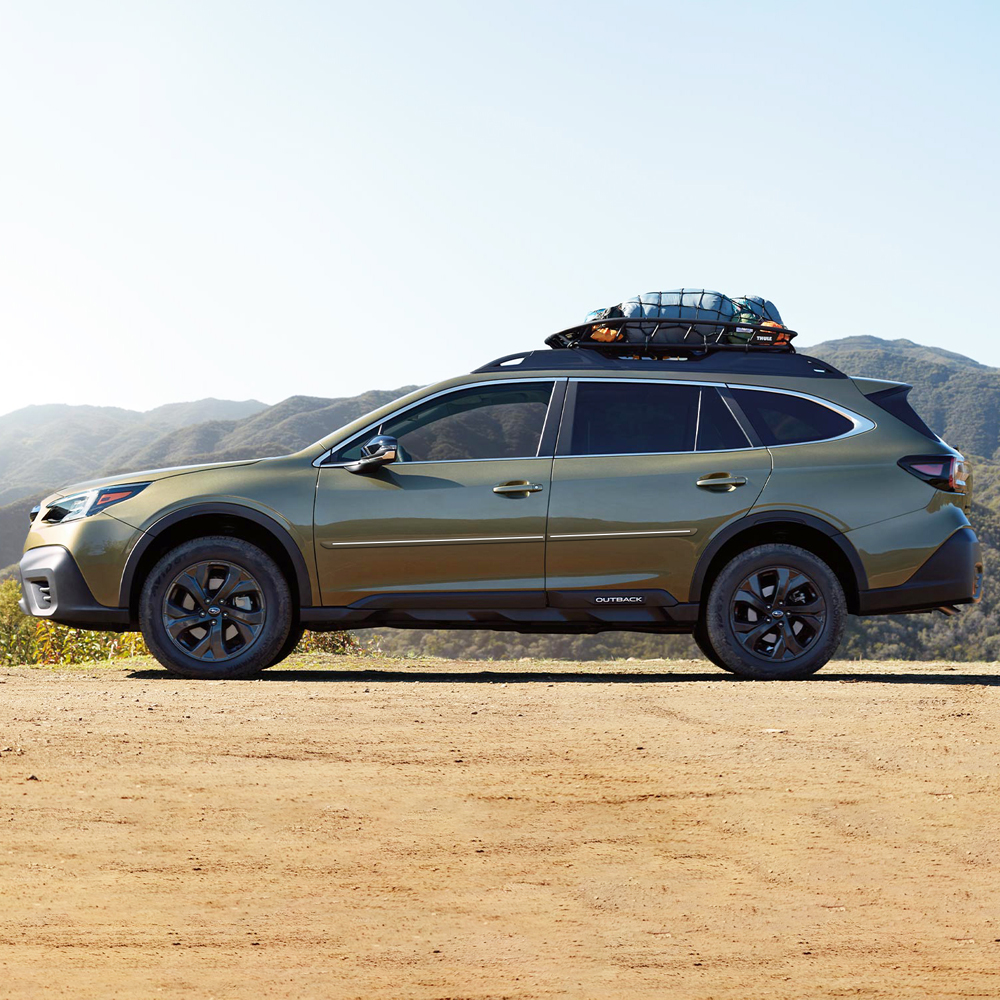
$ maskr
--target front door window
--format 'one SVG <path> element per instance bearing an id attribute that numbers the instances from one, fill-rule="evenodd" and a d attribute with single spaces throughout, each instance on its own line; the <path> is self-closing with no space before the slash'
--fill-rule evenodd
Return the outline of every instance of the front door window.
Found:
<path id="1" fill-rule="evenodd" d="M 350 462 L 360 458 L 362 445 L 375 433 L 396 437 L 399 445 L 399 460 L 415 462 L 442 462 L 532 457 L 537 454 L 553 383 L 547 381 L 476 386 L 445 394 L 388 419 L 376 430 L 371 431 L 336 454 L 330 463 Z"/>

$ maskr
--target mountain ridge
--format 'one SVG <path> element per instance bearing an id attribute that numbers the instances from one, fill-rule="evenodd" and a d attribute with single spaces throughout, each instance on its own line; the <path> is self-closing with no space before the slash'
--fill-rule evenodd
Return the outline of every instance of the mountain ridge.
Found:
<path id="1" fill-rule="evenodd" d="M 887 340 L 870 335 L 856 335 L 801 348 L 801 353 L 824 358 L 824 352 L 829 351 L 842 355 L 849 354 L 856 351 L 877 351 L 885 358 L 904 353 L 912 360 L 922 360 L 937 364 L 950 364 L 957 367 L 989 372 L 1000 372 L 1000 369 L 990 367 L 967 356 L 938 347 L 925 345 L 903 338 Z M 867 375 L 869 373 L 853 372 L 844 372 L 853 376 Z"/>

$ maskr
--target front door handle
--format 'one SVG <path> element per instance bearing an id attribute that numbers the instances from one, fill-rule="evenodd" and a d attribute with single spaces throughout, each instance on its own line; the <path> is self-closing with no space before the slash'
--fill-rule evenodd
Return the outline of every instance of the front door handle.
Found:
<path id="1" fill-rule="evenodd" d="M 543 487 L 542 485 L 523 481 L 519 482 L 508 482 L 499 484 L 493 487 L 493 493 L 503 495 L 524 495 L 541 491 Z"/>
<path id="2" fill-rule="evenodd" d="M 726 474 L 713 474 L 697 479 L 696 485 L 703 488 L 714 489 L 718 488 L 730 491 L 735 488 L 746 484 L 748 479 L 744 476 L 733 476 Z"/>

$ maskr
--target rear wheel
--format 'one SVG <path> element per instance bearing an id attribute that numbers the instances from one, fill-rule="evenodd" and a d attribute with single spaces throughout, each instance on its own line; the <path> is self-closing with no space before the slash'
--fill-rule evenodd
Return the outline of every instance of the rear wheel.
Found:
<path id="1" fill-rule="evenodd" d="M 254 544 L 224 535 L 186 541 L 164 555 L 147 576 L 140 597 L 140 624 L 145 640 L 156 659 L 172 673 L 191 678 L 229 678 L 249 676 L 276 662 L 289 637 L 292 624 L 292 601 L 287 581 L 274 560 Z"/>
<path id="2" fill-rule="evenodd" d="M 753 547 L 734 557 L 714 581 L 708 599 L 705 629 L 710 644 L 728 670 L 740 676 L 756 679 L 793 679 L 808 676 L 824 666 L 838 649 L 846 621 L 846 604 L 841 584 L 829 566 L 813 553 L 793 545 L 771 544 Z"/>

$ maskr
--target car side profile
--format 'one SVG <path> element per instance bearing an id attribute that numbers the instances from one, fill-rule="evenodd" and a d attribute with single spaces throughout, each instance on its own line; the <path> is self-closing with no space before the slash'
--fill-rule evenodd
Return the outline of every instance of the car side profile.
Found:
<path id="1" fill-rule="evenodd" d="M 168 670 L 187 677 L 246 677 L 280 661 L 297 645 L 303 630 L 381 627 L 466 628 L 583 633 L 613 630 L 692 634 L 709 660 L 736 675 L 760 679 L 797 678 L 816 672 L 837 651 L 847 616 L 944 610 L 980 600 L 984 576 L 980 545 L 967 517 L 972 479 L 963 457 L 929 430 L 906 401 L 907 385 L 844 375 L 828 364 L 789 350 L 662 352 L 656 356 L 563 347 L 504 357 L 467 374 L 419 390 L 352 422 L 293 455 L 114 476 L 61 488 L 35 509 L 21 562 L 22 612 L 80 628 L 141 630 L 151 651 Z"/>

